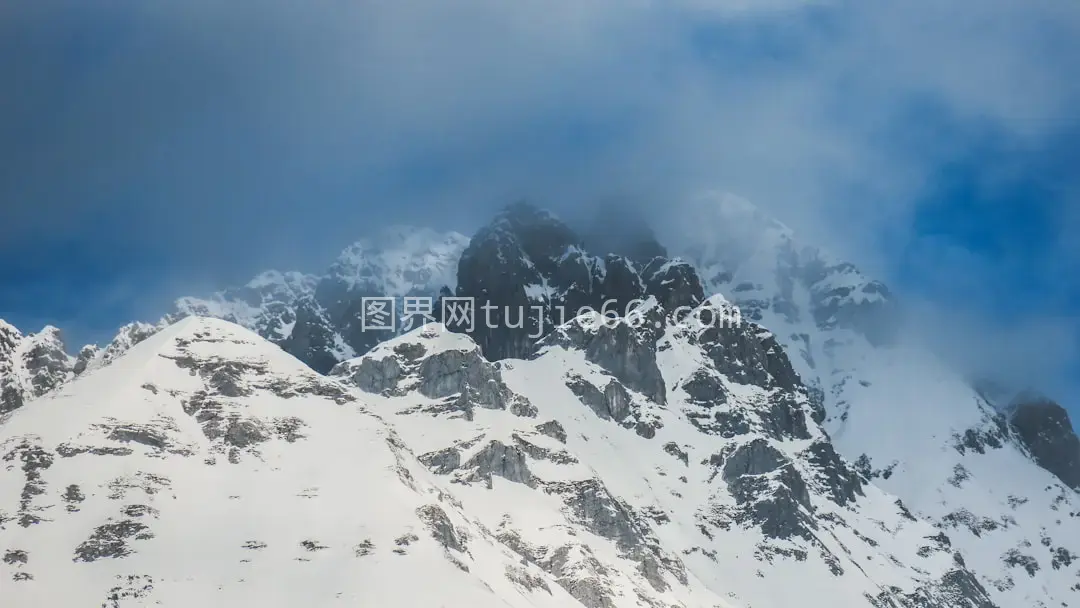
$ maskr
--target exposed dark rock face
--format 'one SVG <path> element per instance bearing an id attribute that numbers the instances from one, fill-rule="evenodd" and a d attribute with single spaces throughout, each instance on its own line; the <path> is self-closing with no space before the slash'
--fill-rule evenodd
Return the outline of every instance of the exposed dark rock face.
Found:
<path id="1" fill-rule="evenodd" d="M 117 575 L 117 579 L 120 584 L 110 588 L 106 595 L 105 601 L 100 605 L 104 608 L 121 608 L 136 600 L 143 600 L 143 603 L 148 603 L 147 598 L 154 592 L 154 579 L 147 575 L 129 575 L 125 576 Z"/>
<path id="2" fill-rule="evenodd" d="M 602 391 L 589 381 L 577 376 L 573 376 L 567 379 L 567 387 L 587 406 L 602 419 L 622 422 L 630 413 L 630 395 L 622 385 L 615 379 L 611 379 Z"/>
<path id="3" fill-rule="evenodd" d="M 73 367 L 73 373 L 77 376 L 82 374 L 87 368 L 92 360 L 99 355 L 100 349 L 95 345 L 87 345 L 82 348 L 76 357 L 75 363 Z"/>
<path id="4" fill-rule="evenodd" d="M 549 213 L 525 203 L 509 205 L 491 223 L 476 234 L 462 256 L 458 271 L 457 296 L 475 298 L 478 308 L 475 328 L 469 332 L 488 359 L 526 358 L 533 354 L 538 340 L 585 309 L 622 316 L 634 308 L 634 302 L 653 295 L 664 307 L 693 306 L 703 301 L 702 288 L 695 271 L 687 264 L 662 257 L 641 260 L 615 255 L 600 257 L 586 252 L 582 239 L 567 226 Z M 600 342 L 592 356 L 604 358 L 601 346 L 618 344 L 630 336 L 610 336 Z M 616 372 L 610 370 L 628 386 L 635 388 Z M 652 394 L 659 394 L 655 386 L 649 389 Z"/>
<path id="5" fill-rule="evenodd" d="M 764 439 L 758 438 L 735 448 L 727 457 L 713 457 L 713 464 L 722 464 L 721 477 L 739 505 L 739 511 L 731 515 L 735 523 L 758 526 L 765 535 L 771 538 L 787 539 L 796 536 L 811 540 L 811 531 L 817 527 L 811 515 L 813 510 L 807 485 L 791 461 Z"/>
<path id="6" fill-rule="evenodd" d="M 125 520 L 114 523 L 107 524 L 97 527 L 87 540 L 75 548 L 75 561 L 91 562 L 103 558 L 120 558 L 130 555 L 133 551 L 128 544 L 129 539 L 144 540 L 154 538 L 146 525 L 130 520 Z"/>
<path id="7" fill-rule="evenodd" d="M 340 364 L 331 370 L 330 375 L 348 378 L 354 384 L 366 392 L 378 394 L 394 394 L 398 389 L 399 383 L 406 374 L 406 369 L 403 365 L 403 361 L 396 357 L 377 358 L 373 357 L 365 357 L 355 364 Z"/>
<path id="8" fill-rule="evenodd" d="M 791 390 L 803 388 L 801 380 L 791 365 L 787 355 L 772 333 L 752 324 L 709 323 L 696 339 L 720 373 L 735 381 L 764 387 Z M 713 314 L 730 316 L 731 312 L 715 307 Z"/>
<path id="9" fill-rule="evenodd" d="M 1036 463 L 1059 478 L 1062 482 L 1073 489 L 1080 490 L 1080 442 L 1071 424 L 1067 411 L 1058 404 L 1046 399 L 1037 398 L 1020 400 L 1014 403 L 1011 418 L 1011 423 L 1020 439 L 1034 459 Z"/>
<path id="10" fill-rule="evenodd" d="M 467 549 L 460 533 L 456 529 L 443 509 L 436 505 L 425 505 L 417 510 L 418 517 L 429 527 L 433 538 L 446 548 L 463 553 Z"/>
<path id="11" fill-rule="evenodd" d="M 493 476 L 501 477 L 509 481 L 534 487 L 535 482 L 532 474 L 528 467 L 526 453 L 516 446 L 507 446 L 497 441 L 493 441 L 469 460 L 461 466 L 472 471 L 475 479 L 485 481 L 490 488 Z"/>
<path id="12" fill-rule="evenodd" d="M 551 450 L 539 446 L 519 434 L 515 433 L 512 436 L 515 447 L 521 450 L 534 460 L 541 461 L 548 461 L 560 464 L 573 464 L 578 462 L 578 459 L 571 454 L 563 450 Z"/>
<path id="13" fill-rule="evenodd" d="M 557 421 L 553 420 L 540 424 L 535 427 L 538 432 L 544 435 L 554 438 L 561 443 L 565 444 L 567 440 L 567 434 L 565 428 Z"/>
<path id="14" fill-rule="evenodd" d="M 490 490 L 493 477 L 500 477 L 508 481 L 534 487 L 539 483 L 529 468 L 529 460 L 551 462 L 557 464 L 573 464 L 578 462 L 574 456 L 562 450 L 552 450 L 538 446 L 521 435 L 513 433 L 511 446 L 497 440 L 490 440 L 463 463 L 462 452 L 476 446 L 484 436 L 450 447 L 420 455 L 418 459 L 437 475 L 454 475 L 454 481 L 461 483 L 484 483 Z"/>
<path id="15" fill-rule="evenodd" d="M 876 596 L 867 596 L 868 603 L 875 608 L 999 608 L 992 600 L 984 587 L 970 571 L 961 568 L 949 572 L 938 582 L 911 593 L 905 593 L 895 588 L 890 588 Z"/>
<path id="16" fill-rule="evenodd" d="M 524 203 L 508 206 L 492 223 L 476 233 L 459 262 L 457 296 L 475 298 L 478 309 L 475 330 L 471 335 L 489 359 L 523 358 L 531 354 L 534 338 L 559 322 L 554 307 L 563 306 L 567 320 L 581 306 L 592 305 L 595 299 L 591 297 L 600 278 L 599 261 L 583 252 L 580 240 L 569 228 L 550 214 Z M 547 284 L 549 293 L 530 293 L 530 289 L 541 290 Z M 533 306 L 544 307 L 534 313 Z"/>
<path id="17" fill-rule="evenodd" d="M 0 387 L 0 414 L 15 410 L 23 406 L 25 402 L 24 394 L 15 387 L 9 385 Z"/>
<path id="18" fill-rule="evenodd" d="M 664 445 L 663 448 L 665 452 L 677 458 L 682 462 L 684 466 L 689 466 L 689 457 L 686 451 L 682 449 L 679 445 L 674 442 L 669 442 Z"/>
<path id="19" fill-rule="evenodd" d="M 108 364 L 124 354 L 132 348 L 160 331 L 163 325 L 154 325 L 138 322 L 123 326 L 114 339 L 101 353 L 101 364 Z"/>
<path id="20" fill-rule="evenodd" d="M 774 439 L 807 439 L 811 437 L 810 427 L 823 418 L 821 403 L 811 398 L 808 390 L 794 371 L 786 354 L 771 333 L 754 324 L 741 322 L 707 322 L 699 329 L 693 323 L 680 330 L 691 343 L 698 346 L 711 363 L 693 373 L 680 386 L 696 409 L 687 413 L 700 430 L 730 438 L 756 430 Z M 725 381 L 757 386 L 771 392 L 767 402 L 753 409 L 733 409 L 729 407 Z M 709 300 L 694 312 L 704 318 L 714 314 L 720 318 L 732 318 L 729 304 Z"/>
<path id="21" fill-rule="evenodd" d="M 785 465 L 790 461 L 765 440 L 759 438 L 740 446 L 724 460 L 722 475 L 724 481 L 730 483 L 742 477 L 753 475 L 760 475 L 774 471 Z"/>
<path id="22" fill-rule="evenodd" d="M 42 474 L 53 465 L 55 458 L 52 452 L 43 448 L 35 441 L 24 439 L 12 447 L 8 452 L 0 455 L 0 460 L 10 463 L 21 462 L 20 468 L 24 476 L 24 482 L 20 497 L 18 512 L 18 524 L 25 528 L 45 521 L 42 516 L 48 508 L 34 504 L 37 498 L 45 494 L 48 486 Z"/>
<path id="23" fill-rule="evenodd" d="M 645 282 L 645 294 L 656 297 L 659 304 L 667 311 L 674 312 L 680 309 L 688 310 L 701 304 L 705 299 L 703 289 L 697 273 L 690 264 L 662 257 L 655 257 L 644 266 L 640 274 Z"/>
<path id="24" fill-rule="evenodd" d="M 942 580 L 939 586 L 943 601 L 942 608 L 954 606 L 976 608 L 997 608 L 996 604 L 992 601 L 984 587 L 970 571 L 962 568 L 949 572 Z"/>
<path id="25" fill-rule="evenodd" d="M 63 343 L 57 334 L 55 338 L 44 341 L 37 341 L 28 350 L 25 355 L 25 368 L 30 372 L 33 391 L 35 395 L 41 395 L 54 389 L 67 380 L 68 373 L 72 371 L 73 363 L 63 349 Z"/>
<path id="26" fill-rule="evenodd" d="M 341 360 L 347 351 L 343 351 L 344 345 L 337 342 L 338 337 L 327 311 L 314 296 L 307 296 L 296 302 L 294 317 L 295 324 L 290 335 L 279 343 L 282 348 L 320 373 L 326 373 Z M 358 346 L 366 350 L 375 343 L 376 332 L 370 332 L 354 338 Z"/>
<path id="27" fill-rule="evenodd" d="M 544 491 L 562 496 L 573 519 L 598 536 L 614 540 L 617 547 L 624 556 L 638 563 L 639 570 L 656 590 L 663 591 L 670 587 L 662 576 L 665 571 L 684 584 L 686 580 L 685 566 L 677 558 L 666 555 L 660 550 L 658 541 L 650 535 L 648 526 L 631 507 L 615 498 L 599 480 L 591 479 L 578 482 L 562 482 L 545 484 Z"/>
<path id="28" fill-rule="evenodd" d="M 594 324 L 578 319 L 561 328 L 540 342 L 540 346 L 555 345 L 584 351 L 586 359 L 610 373 L 624 385 L 642 394 L 661 405 L 667 402 L 666 386 L 656 360 L 656 341 L 659 332 L 655 328 L 656 323 L 663 323 L 661 311 L 648 312 L 643 327 L 633 327 L 627 322 Z"/>
<path id="29" fill-rule="evenodd" d="M 75 360 L 67 355 L 60 331 L 53 327 L 46 327 L 41 332 L 24 336 L 16 329 L 0 320 L 0 414 L 22 407 L 27 401 L 41 396 L 57 388 L 74 377 Z"/>
<path id="30" fill-rule="evenodd" d="M 809 448 L 806 455 L 809 463 L 814 466 L 818 477 L 815 481 L 819 483 L 833 502 L 841 506 L 845 506 L 856 501 L 859 496 L 864 496 L 863 487 L 864 483 L 853 467 L 843 460 L 835 450 L 831 442 L 824 441 L 817 441 Z"/>
<path id="31" fill-rule="evenodd" d="M 12 549 L 5 552 L 2 559 L 4 563 L 9 565 L 22 564 L 24 565 L 28 563 L 29 557 L 27 551 Z"/>
<path id="32" fill-rule="evenodd" d="M 451 447 L 421 455 L 418 458 L 421 462 L 430 468 L 434 473 L 442 475 L 450 474 L 458 469 L 461 465 L 461 451 L 455 447 Z"/>
<path id="33" fill-rule="evenodd" d="M 331 372 L 332 376 L 344 378 L 366 392 L 391 395 L 399 395 L 413 390 L 430 399 L 444 399 L 446 409 L 460 411 L 470 418 L 473 407 L 510 411 L 521 417 L 535 417 L 535 408 L 523 397 L 514 393 L 507 387 L 497 366 L 486 360 L 477 348 L 449 349 L 428 354 L 423 344 L 418 343 L 400 343 L 392 349 L 377 350 L 362 358 L 338 365 Z"/>
<path id="34" fill-rule="evenodd" d="M 472 403 L 492 409 L 506 409 L 511 393 L 502 382 L 501 376 L 493 365 L 483 359 L 477 351 L 462 351 L 452 350 L 435 354 L 422 360 L 417 370 L 419 381 L 416 389 L 423 395 L 433 398 L 444 398 L 472 389 Z"/>

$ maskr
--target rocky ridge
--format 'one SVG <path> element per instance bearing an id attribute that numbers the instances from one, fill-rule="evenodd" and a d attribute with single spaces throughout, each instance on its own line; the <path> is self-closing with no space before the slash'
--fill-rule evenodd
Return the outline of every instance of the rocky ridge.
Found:
<path id="1" fill-rule="evenodd" d="M 1080 592 L 1073 539 L 1080 537 L 1075 490 L 1076 437 L 1061 407 L 1038 399 L 1002 407 L 932 356 L 898 340 L 898 306 L 887 288 L 817 249 L 798 246 L 791 232 L 738 199 L 712 198 L 693 215 L 695 226 L 737 227 L 736 234 L 687 232 L 679 244 L 689 264 L 648 243 L 628 255 L 591 253 L 575 232 L 549 213 L 513 204 L 465 245 L 453 282 L 456 292 L 510 310 L 540 308 L 536 324 L 456 333 L 426 329 L 399 337 L 386 332 L 358 351 L 345 342 L 348 324 L 333 320 L 325 298 L 286 290 L 323 281 L 274 275 L 254 287 L 245 316 L 231 308 L 241 295 L 220 296 L 216 310 L 181 309 L 157 325 L 132 324 L 101 352 L 87 349 L 45 374 L 59 385 L 110 370 L 139 344 L 193 313 L 213 313 L 241 323 L 356 389 L 355 397 L 388 417 L 403 443 L 437 479 L 470 494 L 467 511 L 502 544 L 538 569 L 518 581 L 543 580 L 587 606 L 696 605 L 707 597 L 747 606 L 801 606 L 808 592 L 856 606 L 1057 606 Z M 237 450 L 217 453 L 232 465 L 260 455 L 227 442 L 259 445 L 275 432 L 267 422 L 248 424 L 212 399 L 191 412 L 203 429 Z M 416 264 L 362 263 L 366 287 L 337 283 L 350 296 L 422 282 L 430 294 L 441 273 L 401 274 Z M 635 301 L 635 322 L 601 323 L 582 316 L 560 326 L 555 311 L 599 306 L 611 299 L 618 310 Z M 671 315 L 680 306 L 753 323 L 695 331 Z M 553 497 L 542 529 L 512 517 L 540 495 Z M 215 391 L 244 392 L 228 365 L 216 374 Z M 755 561 L 755 572 L 722 562 L 725 552 Z M 447 547 L 461 545 L 443 524 L 434 524 Z M 653 453 L 686 469 L 680 475 L 651 459 Z M 406 250 L 447 252 L 436 243 Z M 349 259 L 379 258 L 365 248 Z M 569 538 L 546 536 L 551 529 L 568 530 Z M 797 583 L 777 590 L 777 576 Z M 531 493 L 520 502 L 515 486 Z M 116 436 L 143 437 L 130 429 Z"/>
<path id="2" fill-rule="evenodd" d="M 366 351 L 395 332 L 363 331 L 360 312 L 364 297 L 438 297 L 443 290 L 455 288 L 458 261 L 468 242 L 468 238 L 456 233 L 439 233 L 429 229 L 395 226 L 384 229 L 372 238 L 359 241 L 346 248 L 323 275 L 317 276 L 294 272 L 265 271 L 243 287 L 221 291 L 207 298 L 181 297 L 164 323 L 190 315 L 222 318 L 249 328 L 296 356 L 317 371 L 326 372 L 338 362 Z M 404 329 L 408 320 L 399 317 L 397 331 Z"/>
<path id="3" fill-rule="evenodd" d="M 902 499 L 914 514 L 949 532 L 952 543 L 1000 606 L 1048 606 L 1073 603 L 1080 588 L 1069 566 L 1076 536 L 1074 468 L 1078 458 L 1076 436 L 1060 407 L 1042 402 L 1017 404 L 1010 397 L 992 396 L 923 347 L 901 339 L 904 320 L 900 303 L 882 284 L 816 247 L 801 245 L 793 232 L 740 198 L 709 193 L 683 210 L 678 251 L 701 271 L 707 291 L 723 292 L 744 314 L 772 330 L 815 400 L 820 400 L 825 414 L 823 425 L 841 456 L 856 464 L 863 475 Z"/>
<path id="4" fill-rule="evenodd" d="M 0 419 L 0 561 L 5 601 L 15 606 L 60 605 L 138 606 L 351 604 L 405 607 L 445 605 L 449 598 L 459 606 L 555 607 L 573 605 L 574 599 L 538 566 L 523 562 L 455 500 L 449 489 L 416 459 L 394 430 L 345 386 L 321 376 L 254 333 L 224 321 L 189 317 L 159 332 L 111 362 Z"/>
<path id="5" fill-rule="evenodd" d="M 49 326 L 34 334 L 24 335 L 14 327 L 0 319 L 0 414 L 20 407 L 28 401 L 41 396 L 67 382 L 85 369 L 88 358 L 94 353 L 85 349 L 76 357 L 68 356 L 59 329 Z"/>

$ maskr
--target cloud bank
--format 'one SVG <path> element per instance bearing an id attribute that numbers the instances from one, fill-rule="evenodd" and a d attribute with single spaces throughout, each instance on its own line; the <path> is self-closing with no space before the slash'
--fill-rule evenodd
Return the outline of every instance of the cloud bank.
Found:
<path id="1" fill-rule="evenodd" d="M 1075 361 L 1076 324 L 1069 319 L 1077 256 L 1078 178 L 1046 169 L 1046 161 L 1076 148 L 1080 95 L 1080 5 L 1071 0 L 845 1 L 644 0 L 392 1 L 143 2 L 111 0 L 99 2 L 8 3 L 0 7 L 0 70 L 12 94 L 0 98 L 0 253 L 57 251 L 47 265 L 78 258 L 115 293 L 163 272 L 188 287 L 240 280 L 262 266 L 319 268 L 344 244 L 386 222 L 437 223 L 468 231 L 507 199 L 527 196 L 567 214 L 600 197 L 629 196 L 659 211 L 697 190 L 721 188 L 751 199 L 805 235 L 881 276 L 917 290 L 965 280 L 970 301 L 956 303 L 957 290 L 926 289 L 927 307 L 943 326 L 986 326 L 995 313 L 984 298 L 1018 298 L 993 287 L 998 266 L 1013 263 L 1015 275 L 1038 274 L 1042 305 L 1016 311 L 1021 334 L 1046 335 L 1047 360 Z M 938 244 L 919 222 L 956 166 L 973 168 L 984 192 L 956 222 L 973 222 L 991 206 L 1029 204 L 1048 217 L 1038 250 L 989 254 L 964 241 Z M 1038 186 L 1004 202 L 992 194 L 1034 179 Z"/>

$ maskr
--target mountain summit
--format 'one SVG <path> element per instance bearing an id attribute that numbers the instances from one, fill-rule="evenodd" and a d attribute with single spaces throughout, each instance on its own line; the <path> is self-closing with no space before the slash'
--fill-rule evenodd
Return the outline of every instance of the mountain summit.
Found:
<path id="1" fill-rule="evenodd" d="M 583 237 L 549 212 L 524 203 L 509 206 L 472 237 L 399 227 L 351 246 L 323 276 L 267 271 L 245 286 L 201 299 L 184 298 L 158 324 L 131 323 L 106 347 L 68 356 L 55 328 L 27 336 L 0 322 L 0 581 L 15 605 L 292 605 L 677 607 L 1003 608 L 1068 606 L 1080 600 L 1080 504 L 1076 491 L 1080 444 L 1062 407 L 1033 394 L 1011 399 L 974 385 L 933 354 L 904 341 L 898 297 L 850 264 L 798 241 L 795 233 L 738 198 L 711 194 L 696 200 L 678 237 L 661 242 L 632 221 L 618 238 Z M 375 333 L 364 326 L 364 297 L 473 300 L 473 326 L 398 323 Z"/>

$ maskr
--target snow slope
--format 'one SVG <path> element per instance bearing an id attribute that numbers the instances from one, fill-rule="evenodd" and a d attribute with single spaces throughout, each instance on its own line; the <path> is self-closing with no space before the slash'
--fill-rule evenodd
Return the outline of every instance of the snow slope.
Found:
<path id="1" fill-rule="evenodd" d="M 578 319 L 558 331 L 535 359 L 487 363 L 474 342 L 434 324 L 379 346 L 366 356 L 341 364 L 332 373 L 365 389 L 373 409 L 383 412 L 431 470 L 450 479 L 463 506 L 528 562 L 540 565 L 586 606 L 709 606 L 719 597 L 737 605 L 761 608 L 886 606 L 985 607 L 993 605 L 929 524 L 912 518 L 896 498 L 865 482 L 833 453 L 803 389 L 783 376 L 783 354 L 769 349 L 771 335 L 753 326 L 716 332 L 668 326 L 655 345 L 647 337 L 629 350 L 657 348 L 656 364 L 666 385 L 663 402 L 626 387 L 635 380 L 612 372 L 625 351 L 609 361 L 589 353 L 619 351 L 607 348 L 630 328 L 591 330 Z M 722 345 L 747 355 L 737 360 L 747 375 L 720 368 L 712 357 Z M 701 305 L 716 310 L 728 306 L 720 297 Z"/>
<path id="2" fill-rule="evenodd" d="M 948 533 L 954 546 L 1002 607 L 1059 606 L 1080 602 L 1080 571 L 1073 562 L 1080 553 L 1080 502 L 1075 492 L 1036 464 L 1003 413 L 999 412 L 961 375 L 932 353 L 902 340 L 902 321 L 894 297 L 885 286 L 821 250 L 799 244 L 792 230 L 769 218 L 748 202 L 729 195 L 709 194 L 694 202 L 678 251 L 697 266 L 710 291 L 726 294 L 746 315 L 772 330 L 787 350 L 799 375 L 816 392 L 826 411 L 824 426 L 840 452 L 883 488 L 901 497 L 911 510 Z"/>
<path id="3" fill-rule="evenodd" d="M 410 452 L 391 427 L 346 388 L 319 375 L 252 332 L 222 321 L 189 317 L 147 339 L 108 366 L 93 371 L 52 394 L 4 416 L 0 424 L 0 575 L 5 606 L 295 606 L 300 605 L 553 607 L 575 604 L 541 569 L 523 563 L 475 522 Z"/>
<path id="4" fill-rule="evenodd" d="M 1028 406 L 1023 426 L 934 354 L 904 342 L 898 302 L 885 286 L 818 248 L 801 245 L 792 231 L 737 197 L 710 195 L 699 198 L 670 242 L 685 260 L 594 255 L 554 216 L 518 205 L 472 239 L 420 229 L 395 229 L 350 247 L 324 276 L 266 272 L 244 287 L 201 300 L 185 298 L 159 324 L 131 323 L 104 349 L 87 348 L 71 358 L 53 327 L 28 337 L 0 321 L 0 415 L 0 452 L 0 595 L 22 605 L 318 605 L 340 602 L 393 606 L 683 606 L 937 608 L 1065 608 L 1080 601 L 1080 506 L 1076 492 L 1048 470 L 1072 471 L 1048 461 L 1079 444 L 1060 408 Z M 534 342 L 524 337 L 530 328 L 463 336 L 430 326 L 401 335 L 357 331 L 359 301 L 366 295 L 434 295 L 457 284 L 459 293 L 530 306 L 644 298 L 646 325 L 597 326 L 585 315 Z M 664 310 L 682 302 L 730 318 L 733 305 L 749 323 L 708 332 L 671 321 Z"/>

